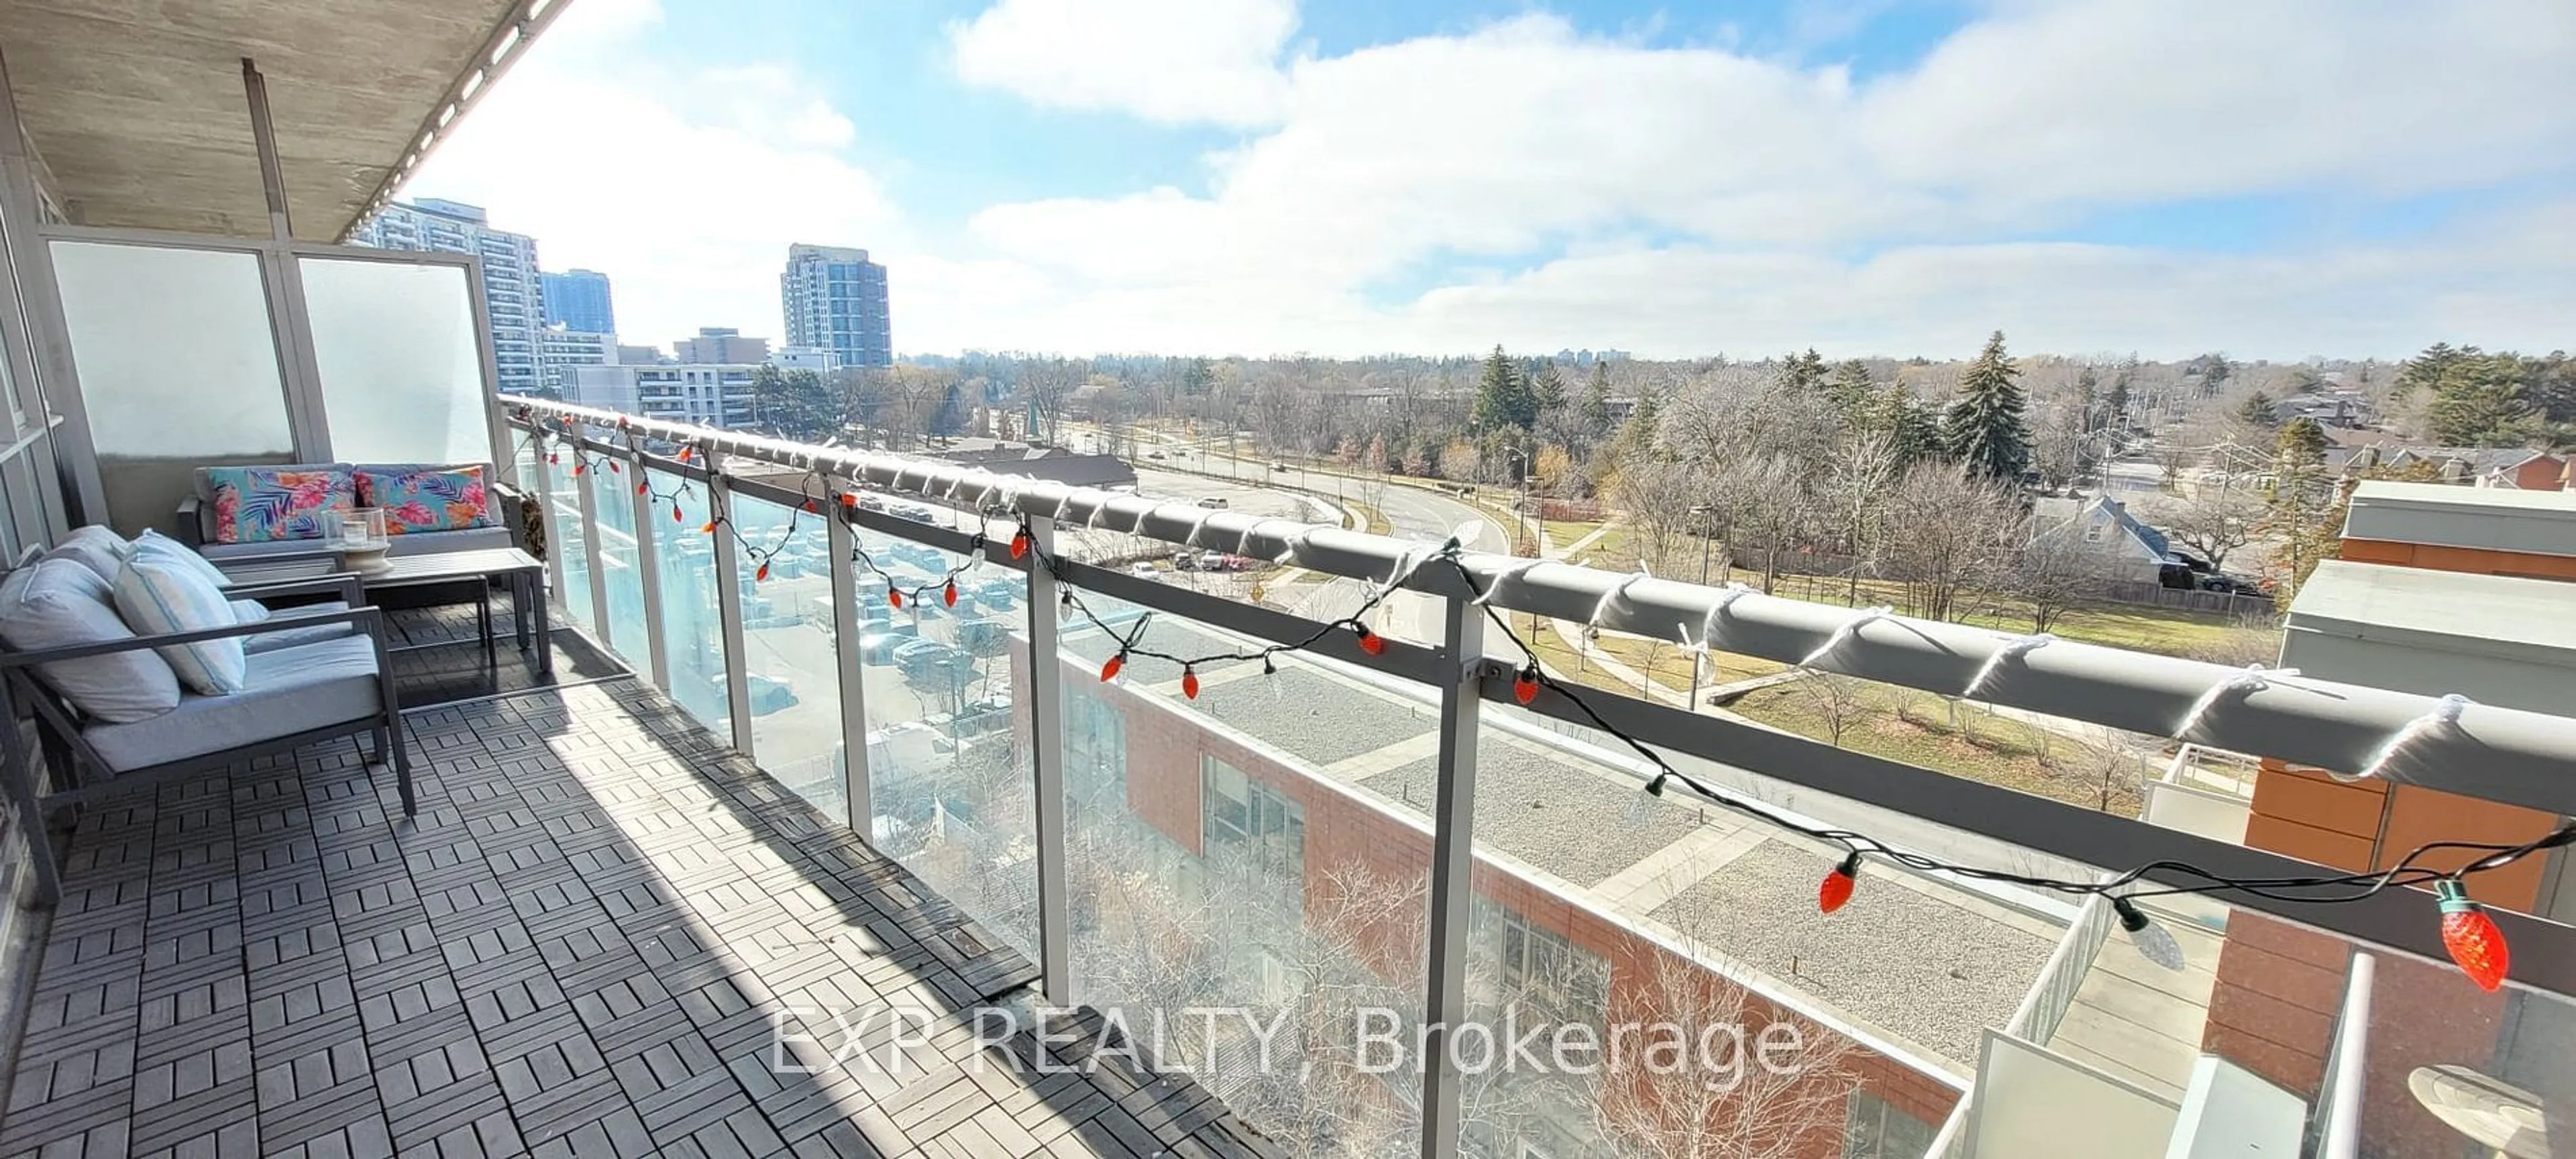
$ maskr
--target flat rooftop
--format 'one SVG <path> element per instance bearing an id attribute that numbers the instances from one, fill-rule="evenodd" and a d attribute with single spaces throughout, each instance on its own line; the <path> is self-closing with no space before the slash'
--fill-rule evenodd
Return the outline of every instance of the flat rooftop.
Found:
<path id="1" fill-rule="evenodd" d="M 2309 676 L 2433 695 L 2459 693 L 2479 702 L 2558 713 L 2576 698 L 2576 585 L 2562 581 L 2473 574 L 2332 560 L 2323 562 L 2300 591 L 2287 616 L 2282 663 Z"/>
<path id="2" fill-rule="evenodd" d="M 2527 490 L 2365 480 L 2354 491 L 2343 535 L 2347 538 L 2576 557 L 2576 492 Z"/>

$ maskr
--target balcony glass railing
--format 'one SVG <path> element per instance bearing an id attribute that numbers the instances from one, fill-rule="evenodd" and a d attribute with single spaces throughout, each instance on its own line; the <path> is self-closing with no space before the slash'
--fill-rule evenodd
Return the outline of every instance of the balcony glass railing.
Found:
<path id="1" fill-rule="evenodd" d="M 548 441 L 519 459 L 543 486 L 557 597 L 573 618 L 793 791 L 852 826 L 1039 969 L 1042 1000 L 1112 1013 L 1149 1063 L 1187 1071 L 1291 1155 L 1418 1155 L 1429 1138 L 1476 1156 L 1784 1154 L 1798 1156 L 2163 1155 L 2169 1145 L 2346 1155 L 2511 1151 L 2576 1101 L 2576 1003 L 2544 989 L 2481 993 L 2443 962 L 2420 896 L 2333 907 L 2163 899 L 2148 906 L 2180 969 L 2153 962 L 2097 901 L 1872 862 L 1848 906 L 1823 917 L 1816 897 L 1841 848 L 1804 830 L 1848 828 L 1950 861 L 2077 882 L 2157 857 L 2285 874 L 2297 865 L 2197 835 L 1861 756 L 1828 743 L 1601 691 L 1584 695 L 1606 724 L 1556 694 L 1517 704 L 1507 641 L 1452 587 L 1419 581 L 1373 652 L 1352 631 L 1245 601 L 1247 579 L 1111 567 L 1178 544 L 1296 558 L 1362 593 L 1392 572 L 1373 542 L 1186 507 L 1139 522 L 1150 501 L 1093 495 L 982 514 L 941 500 L 993 494 L 948 466 L 916 461 L 812 462 L 813 450 L 638 421 L 630 432 L 574 428 L 590 462 L 645 451 L 615 475 L 577 461 L 554 404 L 530 404 L 513 424 Z M 1683 791 L 1640 792 L 1657 768 L 1605 726 L 1642 738 L 1671 766 L 1773 808 L 1787 828 Z M 1615 578 L 1550 607 L 1512 597 L 1516 632 L 1623 600 Z M 2566 928 L 2507 914 L 2537 977 L 2561 977 Z M 818 473 L 856 467 L 885 500 L 842 505 Z M 1017 559 L 1004 545 L 1025 519 L 1043 546 Z M 1441 852 L 1471 817 L 1467 859 Z M 1428 1039 L 1435 1008 L 1464 1015 Z M 1772 652 L 1832 644 L 1821 631 Z"/>

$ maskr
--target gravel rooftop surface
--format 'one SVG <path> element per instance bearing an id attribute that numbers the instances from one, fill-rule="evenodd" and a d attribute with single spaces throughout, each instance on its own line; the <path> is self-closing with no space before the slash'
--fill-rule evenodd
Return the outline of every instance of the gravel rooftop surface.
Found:
<path id="1" fill-rule="evenodd" d="M 1476 798 L 1476 841 L 1588 889 L 1685 835 L 1699 823 L 1694 812 L 1603 780 L 1557 755 L 1537 753 L 1521 745 L 1489 737 L 1480 744 Z M 1436 793 L 1436 760 L 1426 758 L 1363 781 L 1364 786 L 1427 816 Z"/>
<path id="2" fill-rule="evenodd" d="M 2054 946 L 2051 941 L 1888 882 L 1872 883 L 1867 869 L 1851 902 L 1829 918 L 1816 911 L 1816 886 L 1835 863 L 1826 858 L 1773 840 L 1743 855 L 1653 912 L 1654 916 L 1734 959 L 1785 979 L 1866 1023 L 1882 1027 L 1963 1065 L 1974 1066 L 1982 1028 L 2007 1023 Z"/>
<path id="3" fill-rule="evenodd" d="M 1373 695 L 1304 668 L 1283 664 L 1273 676 L 1252 676 L 1207 686 L 1193 705 L 1228 726 L 1252 736 L 1316 766 L 1323 766 L 1376 750 L 1437 728 L 1437 713 L 1391 695 Z"/>

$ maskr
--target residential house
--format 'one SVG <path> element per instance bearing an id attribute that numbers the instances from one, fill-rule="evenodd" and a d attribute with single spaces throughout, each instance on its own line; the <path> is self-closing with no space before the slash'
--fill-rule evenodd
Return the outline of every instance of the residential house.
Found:
<path id="1" fill-rule="evenodd" d="M 2099 580 L 2157 583 L 2165 566 L 2174 562 L 2166 536 L 2138 520 L 2121 502 L 2103 495 L 2073 498 L 2049 497 L 2040 499 L 2035 509 L 2032 547 L 2065 545 L 2093 563 L 2092 575 Z"/>

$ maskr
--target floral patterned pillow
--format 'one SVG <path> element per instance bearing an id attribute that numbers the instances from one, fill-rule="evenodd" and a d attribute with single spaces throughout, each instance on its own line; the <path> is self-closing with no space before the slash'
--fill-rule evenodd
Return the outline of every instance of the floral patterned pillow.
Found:
<path id="1" fill-rule="evenodd" d="M 226 544 L 321 538 L 326 523 L 357 506 L 353 476 L 337 470 L 290 470 L 272 467 L 223 467 L 207 469 L 207 487 L 214 497 L 216 542 Z"/>
<path id="2" fill-rule="evenodd" d="M 359 471 L 359 485 L 364 503 L 385 510 L 387 531 L 392 534 L 453 530 L 493 525 L 481 466 L 394 472 Z"/>

